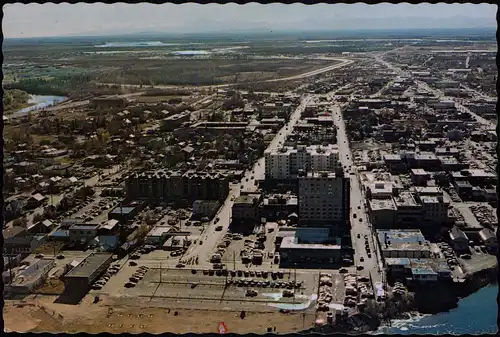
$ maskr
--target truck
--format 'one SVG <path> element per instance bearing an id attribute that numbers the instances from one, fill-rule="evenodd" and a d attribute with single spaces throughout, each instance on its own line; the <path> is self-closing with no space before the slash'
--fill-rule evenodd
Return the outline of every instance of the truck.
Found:
<path id="1" fill-rule="evenodd" d="M 253 253 L 252 263 L 256 265 L 258 265 L 262 264 L 263 258 L 263 253 L 258 251 Z"/>
<path id="2" fill-rule="evenodd" d="M 280 260 L 280 255 L 279 253 L 275 253 L 274 255 L 274 259 L 273 263 L 276 264 L 278 264 Z"/>

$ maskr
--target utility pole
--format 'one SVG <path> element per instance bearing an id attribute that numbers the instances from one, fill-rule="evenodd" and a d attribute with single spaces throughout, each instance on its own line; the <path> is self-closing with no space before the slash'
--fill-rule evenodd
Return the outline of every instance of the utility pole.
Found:
<path id="1" fill-rule="evenodd" d="M 10 283 L 11 285 L 13 281 L 12 268 L 11 256 L 9 253 L 8 257 L 9 265 Z"/>
<path id="2" fill-rule="evenodd" d="M 233 270 L 236 270 L 235 263 L 235 253 L 233 250 Z"/>
<path id="3" fill-rule="evenodd" d="M 295 287 L 296 281 L 296 262 L 294 265 L 294 286 L 293 290 L 294 288 L 293 299 L 293 305 L 295 305 L 295 301 L 296 289 L 296 285 Z"/>
<path id="4" fill-rule="evenodd" d="M 162 262 L 160 262 L 160 285 L 162 282 Z"/>

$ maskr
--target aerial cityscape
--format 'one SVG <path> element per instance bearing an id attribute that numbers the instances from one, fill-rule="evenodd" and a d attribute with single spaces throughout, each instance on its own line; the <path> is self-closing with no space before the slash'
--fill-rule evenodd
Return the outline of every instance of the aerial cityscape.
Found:
<path id="1" fill-rule="evenodd" d="M 334 5 L 195 5 L 16 4 L 5 6 L 3 51 L 4 199 L 3 247 L 4 317 L 6 332 L 208 333 L 289 333 L 296 332 L 400 334 L 497 333 L 497 156 L 496 29 L 493 5 L 426 4 Z M 220 21 L 209 19 L 215 12 L 222 13 Z"/>

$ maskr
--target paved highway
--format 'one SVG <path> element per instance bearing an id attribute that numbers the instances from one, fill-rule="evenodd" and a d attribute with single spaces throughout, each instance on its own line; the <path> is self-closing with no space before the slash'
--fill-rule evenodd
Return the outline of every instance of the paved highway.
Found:
<path id="1" fill-rule="evenodd" d="M 348 65 L 353 63 L 355 61 L 341 58 L 329 58 L 329 60 L 333 60 L 340 61 L 340 63 L 336 63 L 332 65 L 327 66 L 320 69 L 289 77 L 265 80 L 253 82 L 251 83 L 265 83 L 282 81 L 302 79 L 314 76 L 337 69 Z M 185 86 L 182 88 L 195 88 L 200 89 L 221 88 L 233 86 L 237 84 L 245 84 L 243 83 L 232 83 L 228 84 L 213 85 L 197 86 Z M 179 88 L 179 86 L 167 85 L 155 85 L 154 88 L 166 89 L 170 89 Z M 138 88 L 141 85 L 127 84 L 120 84 L 121 86 L 128 87 L 134 87 Z M 97 83 L 104 85 L 112 85 L 116 83 Z"/>

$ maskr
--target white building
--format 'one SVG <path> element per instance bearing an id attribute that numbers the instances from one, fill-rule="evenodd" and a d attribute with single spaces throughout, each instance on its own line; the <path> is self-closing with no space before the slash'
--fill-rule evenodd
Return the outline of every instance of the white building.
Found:
<path id="1" fill-rule="evenodd" d="M 349 178 L 342 175 L 331 172 L 323 171 L 325 172 L 310 172 L 305 176 L 299 177 L 299 189 L 298 193 L 299 215 L 299 224 L 306 226 L 316 226 L 341 227 L 346 225 L 349 217 L 350 203 L 350 189 Z"/>
<path id="2" fill-rule="evenodd" d="M 301 145 L 296 148 L 286 147 L 276 150 L 267 150 L 265 153 L 265 167 L 266 179 L 290 179 L 296 177 L 299 170 L 303 170 L 307 172 L 322 171 L 333 171 L 341 166 L 338 149 L 336 145 L 322 146 L 307 146 Z"/>

